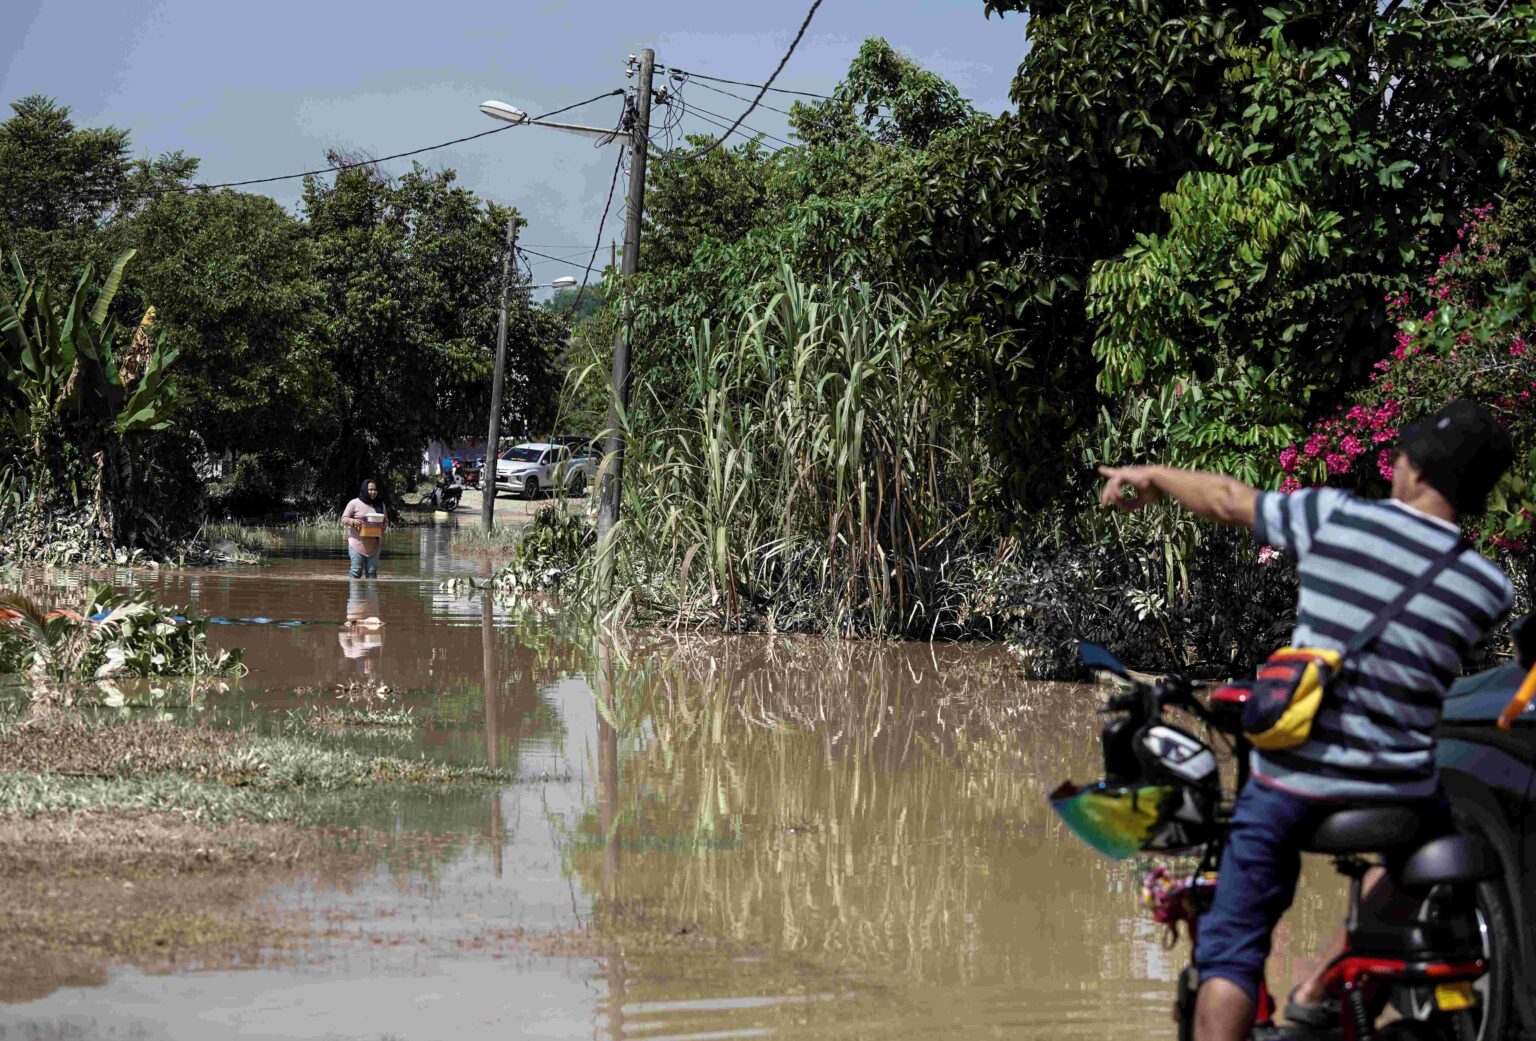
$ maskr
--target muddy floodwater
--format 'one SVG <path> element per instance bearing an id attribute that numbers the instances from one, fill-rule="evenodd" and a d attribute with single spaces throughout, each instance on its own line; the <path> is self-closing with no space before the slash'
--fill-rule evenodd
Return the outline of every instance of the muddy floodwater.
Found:
<path id="1" fill-rule="evenodd" d="M 262 897 L 275 911 L 311 922 L 307 938 L 238 968 L 122 964 L 97 987 L 62 985 L 36 1000 L 0 1005 L 0 1038 L 872 1038 L 1171 1038 L 1168 1008 L 1186 948 L 1171 949 L 1136 903 L 1142 864 L 1108 862 L 1071 837 L 1050 815 L 1044 795 L 1059 782 L 1099 776 L 1095 687 L 1022 682 L 1007 651 L 987 646 L 837 644 L 818 640 L 635 635 L 608 644 L 572 637 L 555 617 L 491 604 L 472 586 L 445 587 L 445 579 L 480 574 L 481 565 L 452 556 L 450 527 L 393 531 L 376 581 L 348 581 L 339 537 L 296 532 L 265 566 L 116 576 L 214 618 L 211 641 L 244 648 L 251 672 L 206 709 L 217 723 L 277 730 L 345 685 L 386 684 L 413 713 L 412 727 L 361 728 L 326 739 L 399 755 L 507 768 L 516 782 L 364 804 L 344 823 L 383 831 L 406 847 L 413 835 L 449 836 L 341 879 L 297 874 Z M 1287 982 L 1337 918 L 1339 887 L 1314 864 L 1278 941 L 1271 985 Z"/>

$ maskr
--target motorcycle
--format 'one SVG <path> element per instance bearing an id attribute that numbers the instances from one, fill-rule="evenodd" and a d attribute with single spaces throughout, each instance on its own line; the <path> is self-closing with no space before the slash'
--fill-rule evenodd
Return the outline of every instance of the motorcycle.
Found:
<path id="1" fill-rule="evenodd" d="M 463 487 L 443 476 L 434 487 L 429 496 L 429 500 L 434 510 L 452 512 L 456 510 L 462 497 Z"/>
<path id="2" fill-rule="evenodd" d="M 1430 1039 L 1477 1041 L 1481 1020 L 1474 984 L 1488 971 L 1491 948 L 1476 906 L 1476 885 L 1499 875 L 1499 860 L 1485 837 L 1462 834 L 1420 834 L 1420 818 L 1403 806 L 1341 807 L 1300 840 L 1303 851 L 1329 855 L 1349 883 L 1346 948 L 1327 968 L 1324 981 L 1328 997 L 1338 1002 L 1339 1020 L 1334 1028 L 1276 1027 L 1274 998 L 1262 982 L 1250 1038 L 1342 1038 L 1346 1041 Z M 1174 674 L 1151 679 L 1135 675 L 1102 646 L 1084 642 L 1078 647 L 1085 666 L 1118 678 L 1120 688 L 1099 711 L 1111 717 L 1100 732 L 1106 778 L 1083 788 L 1066 782 L 1049 797 L 1052 807 L 1074 834 L 1105 855 L 1118 860 L 1136 854 L 1193 855 L 1195 868 L 1183 873 L 1159 865 L 1145 875 L 1140 900 L 1175 943 L 1182 925 L 1193 947 L 1202 914 L 1211 907 L 1219 882 L 1217 870 L 1237 794 L 1248 779 L 1248 746 L 1240 724 L 1248 687 L 1199 683 Z M 1417 913 L 1405 919 L 1378 917 L 1361 901 L 1364 875 L 1386 853 L 1396 854 L 1395 887 L 1416 903 Z M 1224 788 L 1214 747 L 1165 719 L 1170 710 L 1181 711 L 1202 725 L 1235 758 L 1235 784 Z M 1192 961 L 1180 975 L 1175 1008 L 1180 1041 L 1192 1040 L 1198 973 Z M 1410 1016 L 1378 1027 L 1377 1021 L 1389 1006 Z M 1536 643 L 1536 627 L 1526 627 L 1516 643 Z M 1516 699 L 1536 691 L 1536 668 Z"/>

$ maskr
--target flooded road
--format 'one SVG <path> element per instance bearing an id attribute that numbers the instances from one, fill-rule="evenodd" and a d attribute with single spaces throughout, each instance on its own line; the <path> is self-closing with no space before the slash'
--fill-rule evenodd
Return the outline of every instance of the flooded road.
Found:
<path id="1" fill-rule="evenodd" d="M 1174 1035 L 1167 1011 L 1186 948 L 1170 949 L 1136 902 L 1142 864 L 1107 862 L 1067 834 L 1050 815 L 1044 795 L 1060 781 L 1099 776 L 1095 688 L 1021 682 L 1006 651 L 978 646 L 841 644 L 799 639 L 633 636 L 598 646 L 562 636 L 557 619 L 505 611 L 472 588 L 444 589 L 445 578 L 478 574 L 481 565 L 452 557 L 449 527 L 392 531 L 377 582 L 347 580 L 340 541 L 328 532 L 299 533 L 264 567 L 135 575 L 169 601 L 218 618 L 210 642 L 244 648 L 251 672 L 209 709 L 232 724 L 278 729 L 343 685 L 389 685 L 417 724 L 329 738 L 404 755 L 509 768 L 515 784 L 370 804 L 349 821 L 396 835 L 449 834 L 429 855 L 380 863 L 358 878 L 292 881 L 267 899 L 323 925 L 318 940 L 247 969 L 153 974 L 122 967 L 100 987 L 65 987 L 30 1003 L 0 1005 L 0 1038 L 930 1038 L 1141 1038 Z M 1329 872 L 1311 864 L 1297 905 L 1277 940 L 1273 984 L 1291 979 L 1342 908 Z"/>

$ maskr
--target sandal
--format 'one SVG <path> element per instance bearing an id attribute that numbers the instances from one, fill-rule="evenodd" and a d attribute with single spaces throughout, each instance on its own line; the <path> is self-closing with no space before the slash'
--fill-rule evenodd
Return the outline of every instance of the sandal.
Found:
<path id="1" fill-rule="evenodd" d="M 1336 1026 L 1339 1022 L 1341 1006 L 1337 999 L 1329 998 L 1317 1003 L 1303 1003 L 1296 1001 L 1294 988 L 1282 1009 L 1283 1018 L 1289 1023 L 1308 1027 L 1323 1028 Z"/>

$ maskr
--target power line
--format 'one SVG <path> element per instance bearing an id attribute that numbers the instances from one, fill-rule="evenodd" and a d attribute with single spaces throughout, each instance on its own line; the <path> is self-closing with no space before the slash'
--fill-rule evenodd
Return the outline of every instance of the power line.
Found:
<path id="1" fill-rule="evenodd" d="M 181 185 L 145 190 L 142 195 L 159 195 L 265 184 L 330 173 L 337 173 L 350 169 L 413 156 L 509 130 L 522 124 L 506 125 L 425 147 L 376 158 L 351 162 L 288 174 L 222 183 Z M 623 94 L 622 89 L 616 89 L 573 104 L 533 117 L 532 120 L 543 120 L 608 97 Z"/>
<path id="2" fill-rule="evenodd" d="M 792 143 L 769 133 L 743 125 L 739 119 L 734 125 L 726 122 L 716 122 L 726 120 L 730 118 L 703 108 L 695 104 L 690 107 L 690 113 L 717 126 L 727 128 L 727 137 L 732 130 L 738 133 L 744 130 L 777 142 L 786 147 L 793 147 Z"/>
<path id="3" fill-rule="evenodd" d="M 738 86 L 768 90 L 780 93 L 811 97 L 823 100 L 830 100 L 830 96 L 810 92 L 771 87 L 772 76 L 768 84 L 759 84 L 714 76 L 673 68 L 669 71 L 680 73 L 692 79 L 701 79 L 730 84 Z"/>
<path id="4" fill-rule="evenodd" d="M 604 229 L 615 191 L 619 172 L 623 164 L 624 151 L 622 145 L 616 161 L 607 198 L 597 232 L 592 252 L 583 275 L 582 282 L 572 308 L 572 315 L 579 315 L 579 309 L 596 256 L 601 245 Z"/>
<path id="5" fill-rule="evenodd" d="M 752 100 L 736 93 L 712 86 L 708 83 L 702 82 L 697 85 L 721 94 L 727 96 L 743 101 L 749 101 Z M 784 115 L 789 116 L 792 114 L 788 111 L 765 104 L 759 104 L 758 107 Z"/>
<path id="6" fill-rule="evenodd" d="M 823 0 L 814 0 L 789 47 L 768 79 L 760 88 L 757 95 L 750 106 L 735 122 L 730 129 L 734 130 L 746 119 L 762 100 L 776 78 L 785 66 L 803 37 L 811 21 Z M 731 132 L 730 131 L 698 153 L 694 153 L 693 158 L 702 158 L 719 146 Z"/>
<path id="7" fill-rule="evenodd" d="M 523 246 L 519 243 L 518 252 L 546 260 L 562 263 L 569 263 L 586 255 L 585 250 L 580 253 L 559 257 L 537 251 Z"/>

